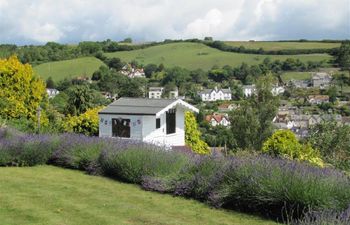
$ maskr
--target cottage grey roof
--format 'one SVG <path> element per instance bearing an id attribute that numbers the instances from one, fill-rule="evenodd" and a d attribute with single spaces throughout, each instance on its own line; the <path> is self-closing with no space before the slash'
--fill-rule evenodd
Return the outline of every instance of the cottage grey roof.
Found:
<path id="1" fill-rule="evenodd" d="M 154 115 L 159 116 L 169 110 L 175 107 L 179 106 L 185 109 L 198 113 L 199 111 L 197 108 L 185 102 L 180 99 L 160 99 L 138 98 L 120 98 L 109 105 L 104 109 L 99 112 L 99 114 L 113 114 L 136 115 Z"/>
<path id="2" fill-rule="evenodd" d="M 99 114 L 125 114 L 146 115 L 154 115 L 172 103 L 176 101 L 176 99 L 158 99 L 138 98 L 120 98 L 109 105 L 104 109 L 99 112 Z"/>

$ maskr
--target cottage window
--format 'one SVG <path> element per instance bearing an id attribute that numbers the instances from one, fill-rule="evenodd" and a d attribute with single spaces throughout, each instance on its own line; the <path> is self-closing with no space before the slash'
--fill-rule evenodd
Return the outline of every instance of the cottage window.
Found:
<path id="1" fill-rule="evenodd" d="M 116 119 L 112 119 L 112 136 L 115 137 L 121 137 L 130 138 L 130 119 L 125 119 L 120 118 Z"/>
<path id="2" fill-rule="evenodd" d="M 176 109 L 171 109 L 167 112 L 166 113 L 166 134 L 171 134 L 176 132 Z"/>
<path id="3" fill-rule="evenodd" d="M 161 123 L 160 118 L 156 118 L 156 129 L 159 129 L 161 125 Z"/>

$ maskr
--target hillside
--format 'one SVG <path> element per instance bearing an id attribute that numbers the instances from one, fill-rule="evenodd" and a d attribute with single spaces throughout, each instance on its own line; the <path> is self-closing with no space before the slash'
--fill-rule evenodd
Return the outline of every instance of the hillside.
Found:
<path id="1" fill-rule="evenodd" d="M 288 58 L 299 58 L 302 62 L 327 60 L 331 59 L 331 55 L 323 54 L 293 55 L 262 55 L 248 54 L 225 52 L 209 47 L 203 44 L 195 43 L 185 43 L 174 43 L 161 45 L 138 50 L 109 53 L 104 54 L 108 57 L 118 57 L 125 61 L 132 61 L 134 59 L 140 63 L 145 64 L 153 63 L 158 64 L 162 63 L 166 66 L 177 66 L 184 67 L 188 69 L 196 69 L 200 68 L 207 70 L 215 65 L 222 66 L 226 65 L 237 66 L 244 62 L 248 64 L 257 64 L 262 62 L 264 58 L 269 57 L 274 60 L 275 59 L 284 60 Z"/>
<path id="2" fill-rule="evenodd" d="M 28 168 L 0 168 L 0 203 L 0 218 L 1 224 L 11 225 L 24 224 L 28 225 L 74 224 L 94 225 L 125 224 L 184 224 L 188 225 L 195 224 L 235 224 L 266 225 L 275 223 L 241 213 L 212 209 L 202 203 L 177 197 L 144 191 L 134 185 L 122 183 L 105 178 L 86 175 L 81 172 L 69 170 L 48 166 L 39 166 Z"/>
<path id="3" fill-rule="evenodd" d="M 243 46 L 247 49 L 257 49 L 262 48 L 267 51 L 287 50 L 304 49 L 323 49 L 336 48 L 340 47 L 340 43 L 334 43 L 312 42 L 280 42 L 258 41 L 250 42 L 248 41 L 227 41 L 226 44 L 231 46 L 238 47 Z"/>
<path id="4" fill-rule="evenodd" d="M 94 71 L 96 71 L 104 63 L 98 59 L 94 57 L 83 57 L 81 58 L 52 62 L 42 64 L 34 67 L 34 70 L 36 74 L 46 80 L 50 75 L 54 81 L 62 80 L 67 77 L 68 78 L 85 75 L 91 77 Z"/>

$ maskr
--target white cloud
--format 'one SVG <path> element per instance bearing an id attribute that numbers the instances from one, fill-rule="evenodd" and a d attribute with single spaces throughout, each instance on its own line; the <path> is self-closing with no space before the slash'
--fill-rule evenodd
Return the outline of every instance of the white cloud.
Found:
<path id="1" fill-rule="evenodd" d="M 341 39 L 350 37 L 350 9 L 349 0 L 218 0 L 214 2 L 210 0 L 108 0 L 34 0 L 30 1 L 20 0 L 0 0 L 0 43 L 14 42 L 19 44 L 28 43 L 43 43 L 48 41 L 69 42 L 78 42 L 82 40 L 101 40 L 109 38 L 119 40 L 128 37 L 141 41 L 161 40 L 167 38 L 202 38 L 206 36 L 212 36 L 217 39 L 245 40 L 252 39 L 297 39 L 301 38 L 316 39 L 332 38 Z"/>

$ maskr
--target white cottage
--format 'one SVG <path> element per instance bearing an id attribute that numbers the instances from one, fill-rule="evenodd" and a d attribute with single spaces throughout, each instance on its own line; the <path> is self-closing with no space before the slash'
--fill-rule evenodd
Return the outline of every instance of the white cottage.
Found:
<path id="1" fill-rule="evenodd" d="M 202 101 L 210 101 L 227 100 L 232 100 L 231 88 L 225 89 L 219 89 L 216 87 L 213 89 L 205 89 L 197 93 L 201 97 Z"/>
<path id="2" fill-rule="evenodd" d="M 172 146 L 185 146 L 185 111 L 192 111 L 197 113 L 200 111 L 193 106 L 179 99 L 154 99 L 132 98 L 121 98 L 112 103 L 106 108 L 99 112 L 99 137 L 113 137 L 128 138 L 161 145 Z"/>

